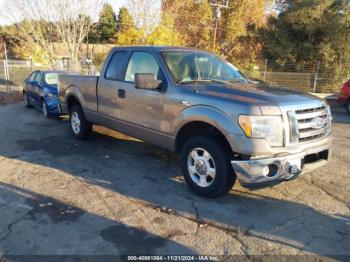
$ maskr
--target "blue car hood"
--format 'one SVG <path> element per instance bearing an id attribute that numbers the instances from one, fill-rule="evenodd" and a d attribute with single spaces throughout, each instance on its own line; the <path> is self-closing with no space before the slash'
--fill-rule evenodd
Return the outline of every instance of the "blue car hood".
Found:
<path id="1" fill-rule="evenodd" d="M 57 84 L 53 84 L 55 85 L 46 85 L 45 88 L 48 89 L 49 92 L 55 95 L 59 95 L 58 94 Z"/>

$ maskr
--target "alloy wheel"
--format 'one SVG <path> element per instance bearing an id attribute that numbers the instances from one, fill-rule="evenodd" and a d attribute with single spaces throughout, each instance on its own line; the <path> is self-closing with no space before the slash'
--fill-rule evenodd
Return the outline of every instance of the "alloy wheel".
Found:
<path id="1" fill-rule="evenodd" d="M 26 94 L 24 94 L 24 103 L 25 107 L 28 107 L 29 105 L 28 98 Z"/>
<path id="2" fill-rule="evenodd" d="M 42 111 L 45 117 L 49 116 L 48 115 L 46 104 L 43 100 L 42 105 Z"/>
<path id="3" fill-rule="evenodd" d="M 209 187 L 214 181 L 216 175 L 216 171 L 215 164 L 213 158 L 208 151 L 202 148 L 195 148 L 189 153 L 187 161 L 187 166 L 189 174 L 193 182 L 197 185 L 201 187 Z"/>
<path id="4" fill-rule="evenodd" d="M 79 134 L 80 131 L 80 127 L 81 123 L 79 116 L 77 112 L 72 112 L 71 119 L 71 125 L 72 129 L 75 134 Z"/>

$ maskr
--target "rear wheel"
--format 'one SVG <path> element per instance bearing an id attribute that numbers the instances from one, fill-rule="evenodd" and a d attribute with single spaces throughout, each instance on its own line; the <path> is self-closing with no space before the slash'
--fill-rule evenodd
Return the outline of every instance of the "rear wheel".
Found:
<path id="1" fill-rule="evenodd" d="M 31 107 L 31 105 L 26 93 L 24 93 L 24 104 L 26 108 L 27 106 L 27 108 Z"/>
<path id="2" fill-rule="evenodd" d="M 91 134 L 92 130 L 92 125 L 91 123 L 87 121 L 81 108 L 78 104 L 74 104 L 76 105 L 73 105 L 70 111 L 70 124 L 71 130 L 74 136 L 79 139 L 85 139 Z"/>
<path id="3" fill-rule="evenodd" d="M 182 153 L 182 166 L 184 177 L 188 185 L 196 194 L 207 197 L 215 197 L 228 192 L 234 185 L 236 177 L 230 163 L 229 152 L 225 148 L 219 139 L 210 139 L 207 137 L 199 137 L 190 138 L 185 144 Z"/>

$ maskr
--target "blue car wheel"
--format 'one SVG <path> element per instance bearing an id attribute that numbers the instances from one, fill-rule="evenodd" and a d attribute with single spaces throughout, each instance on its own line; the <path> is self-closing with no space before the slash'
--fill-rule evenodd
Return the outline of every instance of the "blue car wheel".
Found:
<path id="1" fill-rule="evenodd" d="M 28 107 L 32 107 L 26 93 L 24 93 L 24 103 L 25 107 L 30 108 Z"/>
<path id="2" fill-rule="evenodd" d="M 45 100 L 42 100 L 42 111 L 45 118 L 48 118 L 49 117 L 49 113 L 47 104 Z"/>

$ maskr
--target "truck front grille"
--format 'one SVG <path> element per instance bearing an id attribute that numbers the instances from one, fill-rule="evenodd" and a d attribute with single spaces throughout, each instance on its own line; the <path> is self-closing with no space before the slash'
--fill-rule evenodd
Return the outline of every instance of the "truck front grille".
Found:
<path id="1" fill-rule="evenodd" d="M 331 126 L 331 117 L 329 109 L 324 106 L 320 107 L 310 108 L 306 109 L 289 111 L 288 113 L 290 124 L 290 143 L 300 143 L 317 139 L 327 135 L 329 133 Z"/>

